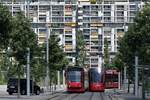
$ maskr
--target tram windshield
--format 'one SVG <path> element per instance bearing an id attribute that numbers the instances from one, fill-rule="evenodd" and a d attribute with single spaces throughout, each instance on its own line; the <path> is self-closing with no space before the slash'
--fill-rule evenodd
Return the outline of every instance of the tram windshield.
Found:
<path id="1" fill-rule="evenodd" d="M 80 82 L 81 80 L 81 72 L 77 71 L 69 71 L 67 77 L 68 75 L 68 81 L 75 82 Z"/>
<path id="2" fill-rule="evenodd" d="M 101 82 L 102 81 L 102 77 L 100 73 L 97 71 L 92 71 L 90 77 L 90 81 L 93 82 Z"/>

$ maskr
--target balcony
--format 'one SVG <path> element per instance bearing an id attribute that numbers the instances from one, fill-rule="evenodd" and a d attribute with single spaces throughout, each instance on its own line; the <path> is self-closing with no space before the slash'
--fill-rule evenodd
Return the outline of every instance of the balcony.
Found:
<path id="1" fill-rule="evenodd" d="M 77 0 L 80 2 L 89 2 L 91 0 Z"/>
<path id="2" fill-rule="evenodd" d="M 94 32 L 92 33 L 91 34 L 91 39 L 98 39 L 98 33 Z"/>
<path id="3" fill-rule="evenodd" d="M 98 63 L 98 59 L 91 59 L 91 63 Z"/>
<path id="4" fill-rule="evenodd" d="M 65 28 L 65 32 L 72 32 L 72 29 L 70 28 Z"/>
<path id="5" fill-rule="evenodd" d="M 74 22 L 68 22 L 64 24 L 66 25 L 64 26 L 75 27 L 76 25 L 76 23 Z"/>
<path id="6" fill-rule="evenodd" d="M 98 53 L 100 51 L 97 49 L 92 49 L 91 48 L 90 53 Z"/>
<path id="7" fill-rule="evenodd" d="M 104 25 L 102 23 L 98 22 L 93 22 L 89 25 L 92 27 L 102 27 Z"/>
<path id="8" fill-rule="evenodd" d="M 93 35 L 92 34 L 91 39 L 98 39 L 98 35 Z"/>
<path id="9" fill-rule="evenodd" d="M 78 11 L 79 14 L 83 14 L 83 11 L 81 10 Z"/>
<path id="10" fill-rule="evenodd" d="M 72 51 L 73 50 L 73 46 L 71 45 L 65 45 L 65 51 Z"/>
<path id="11" fill-rule="evenodd" d="M 118 39 L 119 38 L 124 36 L 124 32 L 118 32 L 117 35 Z"/>
<path id="12" fill-rule="evenodd" d="M 91 8 L 91 10 L 98 11 L 99 9 L 100 8 L 96 5 L 92 5 Z"/>
<path id="13" fill-rule="evenodd" d="M 104 11 L 111 11 L 111 5 L 104 5 Z"/>
<path id="14" fill-rule="evenodd" d="M 72 31 L 65 31 L 65 35 L 72 35 Z"/>
<path id="15" fill-rule="evenodd" d="M 124 10 L 124 6 L 122 5 L 118 5 L 117 8 L 117 10 L 122 11 Z"/>
<path id="16" fill-rule="evenodd" d="M 72 35 L 66 35 L 65 37 L 65 41 L 72 41 Z"/>
<path id="17" fill-rule="evenodd" d="M 65 45 L 65 49 L 72 49 L 74 47 L 71 45 Z"/>
<path id="18" fill-rule="evenodd" d="M 46 38 L 46 34 L 44 33 L 39 33 L 38 36 L 39 37 L 41 38 L 42 37 Z"/>
<path id="19" fill-rule="evenodd" d="M 90 0 L 91 5 L 92 4 L 96 4 L 96 0 Z"/>
<path id="20" fill-rule="evenodd" d="M 137 5 L 131 5 L 129 6 L 130 10 L 135 11 L 136 11 L 138 7 L 135 6 Z"/>
<path id="21" fill-rule="evenodd" d="M 39 40 L 38 41 L 39 44 L 41 44 L 45 43 L 46 39 L 46 37 L 38 37 Z"/>
<path id="22" fill-rule="evenodd" d="M 64 14 L 66 16 L 72 16 L 73 12 L 72 14 L 72 11 L 65 11 Z"/>

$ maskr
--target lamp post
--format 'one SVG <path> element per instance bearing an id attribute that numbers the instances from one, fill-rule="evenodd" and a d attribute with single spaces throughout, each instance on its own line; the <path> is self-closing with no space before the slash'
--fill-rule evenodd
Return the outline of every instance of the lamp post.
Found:
<path id="1" fill-rule="evenodd" d="M 30 48 L 27 48 L 27 96 L 30 96 Z"/>
<path id="2" fill-rule="evenodd" d="M 49 75 L 50 75 L 49 62 L 49 38 L 50 34 L 49 30 L 50 24 L 46 24 L 47 31 L 46 42 L 46 72 L 45 83 L 47 90 L 48 90 L 50 79 Z M 51 87 L 50 88 L 51 90 Z"/>
<path id="3" fill-rule="evenodd" d="M 127 85 L 127 66 L 125 65 L 123 70 L 124 70 L 123 74 L 124 72 L 124 81 L 123 79 L 124 85 L 124 89 L 126 89 Z M 126 23 L 124 21 L 124 34 L 127 30 L 126 27 Z"/>
<path id="4" fill-rule="evenodd" d="M 136 51 L 135 56 L 135 96 L 138 96 L 138 53 Z"/>
<path id="5" fill-rule="evenodd" d="M 30 48 L 27 48 L 27 76 L 26 74 L 27 82 L 27 96 L 30 96 Z M 28 0 L 27 3 L 27 18 L 29 18 L 29 10 L 30 0 Z"/>
<path id="6" fill-rule="evenodd" d="M 18 93 L 17 94 L 17 98 L 20 98 L 20 67 L 18 62 L 16 62 L 17 69 L 18 75 L 18 83 L 17 81 L 18 85 L 18 89 L 17 87 Z"/>

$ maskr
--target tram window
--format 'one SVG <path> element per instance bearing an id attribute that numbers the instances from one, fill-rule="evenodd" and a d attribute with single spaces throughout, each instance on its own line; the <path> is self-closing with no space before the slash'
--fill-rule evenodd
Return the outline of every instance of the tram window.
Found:
<path id="1" fill-rule="evenodd" d="M 118 82 L 118 75 L 113 75 L 112 79 L 114 83 L 115 82 Z"/>
<path id="2" fill-rule="evenodd" d="M 105 82 L 111 82 L 112 80 L 112 76 L 110 75 L 105 75 Z"/>
<path id="3" fill-rule="evenodd" d="M 100 73 L 96 72 L 91 72 L 91 78 L 90 76 L 91 82 L 101 82 L 102 78 L 101 80 L 101 76 Z"/>
<path id="4" fill-rule="evenodd" d="M 118 75 L 105 75 L 105 82 L 118 82 Z"/>
<path id="5" fill-rule="evenodd" d="M 75 71 L 69 71 L 67 77 L 68 75 L 68 81 L 75 82 L 80 82 L 81 80 L 81 72 Z"/>

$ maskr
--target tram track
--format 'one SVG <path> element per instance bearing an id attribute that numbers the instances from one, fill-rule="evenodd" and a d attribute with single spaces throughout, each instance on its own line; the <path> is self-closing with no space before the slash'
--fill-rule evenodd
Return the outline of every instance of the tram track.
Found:
<path id="1" fill-rule="evenodd" d="M 58 99 L 57 96 L 55 100 L 64 100 L 64 99 L 69 97 L 71 94 L 62 94 L 58 96 Z"/>
<path id="2" fill-rule="evenodd" d="M 89 100 L 92 100 L 94 93 L 92 91 L 92 95 L 91 93 Z"/>
<path id="3" fill-rule="evenodd" d="M 104 95 L 104 93 L 100 93 L 100 100 L 105 100 Z"/>
<path id="4" fill-rule="evenodd" d="M 113 97 L 109 94 L 108 96 L 110 100 L 113 100 Z"/>
<path id="5" fill-rule="evenodd" d="M 72 94 L 74 93 L 69 94 L 71 93 L 67 94 L 61 93 L 63 94 L 58 94 L 48 99 L 49 100 L 54 100 L 52 99 L 57 100 L 70 100 L 74 99 L 80 95 L 81 94 Z"/>
<path id="6" fill-rule="evenodd" d="M 58 96 L 62 93 L 60 92 L 56 92 L 58 93 L 53 94 L 53 96 L 46 100 L 51 100 L 57 97 L 60 97 Z"/>
<path id="7" fill-rule="evenodd" d="M 73 96 L 72 95 L 71 100 L 79 96 L 81 94 L 77 94 Z"/>

